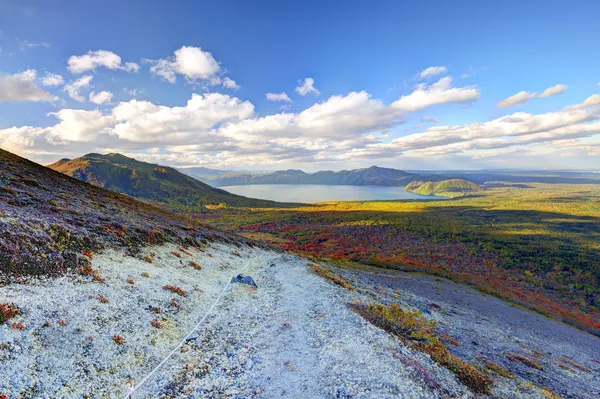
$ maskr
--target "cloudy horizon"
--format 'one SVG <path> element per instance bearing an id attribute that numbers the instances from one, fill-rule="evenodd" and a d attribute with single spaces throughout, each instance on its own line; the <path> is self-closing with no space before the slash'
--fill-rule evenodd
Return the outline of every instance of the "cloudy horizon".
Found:
<path id="1" fill-rule="evenodd" d="M 177 167 L 201 166 L 218 169 L 253 170 L 303 169 L 307 171 L 353 169 L 374 165 L 404 169 L 600 169 L 600 70 L 598 57 L 577 53 L 579 66 L 567 68 L 542 61 L 533 65 L 505 61 L 511 50 L 503 50 L 503 38 L 488 37 L 490 45 L 498 50 L 497 55 L 487 50 L 478 57 L 418 50 L 412 44 L 404 46 L 398 60 L 411 59 L 391 67 L 383 54 L 395 48 L 393 43 L 377 44 L 377 51 L 369 51 L 367 42 L 356 43 L 356 48 L 340 47 L 335 32 L 340 29 L 351 39 L 356 33 L 338 18 L 325 27 L 319 17 L 315 29 L 328 33 L 318 45 L 337 56 L 306 58 L 307 49 L 315 49 L 314 38 L 306 43 L 293 42 L 299 48 L 281 53 L 275 51 L 288 36 L 311 27 L 296 21 L 280 38 L 272 36 L 274 28 L 248 27 L 255 37 L 252 44 L 218 40 L 199 31 L 188 35 L 179 30 L 160 37 L 160 46 L 134 45 L 118 39 L 132 32 L 123 20 L 114 20 L 109 36 L 95 33 L 92 26 L 76 38 L 69 35 L 87 22 L 85 17 L 70 28 L 50 19 L 46 30 L 36 25 L 53 12 L 43 3 L 23 9 L 18 2 L 5 1 L 4 6 L 15 18 L 2 17 L 4 28 L 0 37 L 0 147 L 43 164 L 92 152 L 117 152 L 143 160 Z M 559 58 L 573 53 L 571 42 L 557 42 L 552 54 L 535 48 L 531 57 Z M 236 15 L 227 26 L 210 25 L 217 37 L 241 18 Z M 162 32 L 142 25 L 140 32 L 157 41 Z M 400 38 L 407 27 L 390 27 L 386 32 Z M 384 15 L 364 16 L 367 25 L 384 19 Z M 292 10 L 277 9 L 274 13 L 289 20 Z M 355 57 L 373 57 L 366 61 L 349 62 Z M 475 43 L 460 43 L 465 48 L 476 50 Z M 255 58 L 244 46 L 258 50 Z M 525 36 L 525 47 L 536 39 Z M 535 29 L 518 25 L 516 30 Z"/>

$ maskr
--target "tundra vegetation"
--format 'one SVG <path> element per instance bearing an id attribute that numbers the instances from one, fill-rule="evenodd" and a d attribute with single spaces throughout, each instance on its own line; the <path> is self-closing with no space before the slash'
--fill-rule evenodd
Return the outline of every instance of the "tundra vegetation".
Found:
<path id="1" fill-rule="evenodd" d="M 250 208 L 212 207 L 204 212 L 190 215 L 214 226 L 251 238 L 263 240 L 300 254 L 344 264 L 350 262 L 439 275 L 472 285 L 485 292 L 498 296 L 594 333 L 600 333 L 600 185 L 550 184 L 534 183 L 525 185 L 507 183 L 491 185 L 484 190 L 478 190 L 469 195 L 446 200 L 341 202 L 320 203 L 298 208 Z"/>

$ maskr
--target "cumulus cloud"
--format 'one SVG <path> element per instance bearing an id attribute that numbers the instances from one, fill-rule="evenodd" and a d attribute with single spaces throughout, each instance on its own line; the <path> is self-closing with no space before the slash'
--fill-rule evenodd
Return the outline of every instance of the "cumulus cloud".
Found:
<path id="1" fill-rule="evenodd" d="M 520 92 L 505 99 L 497 103 L 497 107 L 509 107 L 525 103 L 529 100 L 536 97 L 538 93 L 534 93 L 523 91 Z"/>
<path id="2" fill-rule="evenodd" d="M 88 88 L 94 76 L 90 75 L 86 75 L 63 87 L 63 90 L 66 91 L 71 98 L 79 102 L 85 101 L 85 97 L 79 93 L 84 88 Z"/>
<path id="3" fill-rule="evenodd" d="M 266 99 L 270 101 L 292 103 L 292 102 L 291 98 L 284 92 L 280 92 L 282 93 L 266 93 Z"/>
<path id="4" fill-rule="evenodd" d="M 150 71 L 154 74 L 171 83 L 176 82 L 176 74 L 182 75 L 190 81 L 205 80 L 215 77 L 220 70 L 220 65 L 214 58 L 210 52 L 204 51 L 199 47 L 183 46 L 175 51 L 173 56 L 166 59 L 150 60 L 145 61 L 152 64 Z"/>
<path id="5" fill-rule="evenodd" d="M 538 95 L 536 92 L 532 92 L 522 91 L 499 102 L 497 104 L 498 107 L 509 107 L 521 104 L 524 104 L 528 101 L 533 98 L 542 98 L 549 97 L 561 94 L 567 90 L 569 86 L 562 84 L 558 84 L 548 88 Z"/>
<path id="6" fill-rule="evenodd" d="M 452 86 L 452 78 L 448 77 L 444 77 L 437 82 L 429 86 L 422 84 L 418 85 L 415 90 L 411 93 L 402 97 L 398 100 L 391 104 L 392 108 L 405 112 L 413 112 L 430 106 L 448 103 L 462 103 L 471 102 L 479 99 L 480 95 L 479 89 L 473 86 L 469 86 L 457 88 Z"/>
<path id="7" fill-rule="evenodd" d="M 594 94 L 586 99 L 582 104 L 583 107 L 593 106 L 598 105 L 600 105 L 600 95 L 598 94 Z"/>
<path id="8" fill-rule="evenodd" d="M 0 75 L 0 102 L 13 102 L 30 101 L 34 102 L 47 101 L 52 101 L 56 99 L 56 97 L 50 93 L 40 88 L 36 83 L 37 71 L 33 69 L 28 69 L 26 71 L 12 75 Z"/>
<path id="9" fill-rule="evenodd" d="M 120 56 L 111 51 L 103 50 L 99 50 L 95 51 L 89 51 L 85 54 L 78 56 L 73 55 L 68 60 L 68 67 L 69 71 L 75 74 L 78 74 L 89 71 L 93 71 L 100 66 L 111 70 L 123 70 L 129 72 L 136 72 L 140 69 L 139 65 L 133 62 L 127 62 L 123 64 Z"/>
<path id="10" fill-rule="evenodd" d="M 194 94 L 184 107 L 171 107 L 156 105 L 150 102 L 133 100 L 120 103 L 113 109 L 112 114 L 117 122 L 113 129 L 117 136 L 123 139 L 136 142 L 150 142 L 174 145 L 180 143 L 186 143 L 203 140 L 203 135 L 217 124 L 249 118 L 254 113 L 254 106 L 249 102 L 218 93 L 207 93 L 203 94 Z"/>
<path id="11" fill-rule="evenodd" d="M 553 96 L 560 94 L 561 94 L 567 90 L 568 86 L 563 84 L 558 84 L 556 85 L 548 88 L 543 91 L 539 96 L 539 98 L 541 98 Z"/>
<path id="12" fill-rule="evenodd" d="M 447 67 L 445 66 L 431 66 L 419 72 L 418 76 L 421 78 L 428 78 L 430 77 L 439 75 L 447 72 Z"/>
<path id="13" fill-rule="evenodd" d="M 62 76 L 57 74 L 50 73 L 46 73 L 46 75 L 42 78 L 41 83 L 44 86 L 60 86 L 64 84 L 64 80 Z"/>
<path id="14" fill-rule="evenodd" d="M 451 78 L 443 78 L 434 83 L 417 85 L 414 90 L 387 104 L 364 91 L 351 92 L 344 95 L 334 95 L 299 112 L 281 112 L 273 115 L 255 116 L 253 104 L 233 96 L 217 93 L 194 94 L 181 106 L 166 106 L 147 101 L 132 100 L 115 104 L 109 109 L 88 111 L 84 110 L 64 109 L 49 115 L 57 119 L 56 125 L 46 127 L 23 126 L 0 130 L 0 145 L 23 154 L 58 154 L 62 157 L 105 149 L 118 150 L 151 161 L 177 165 L 208 164 L 216 166 L 247 165 L 299 165 L 303 163 L 369 162 L 395 159 L 399 157 L 467 157 L 471 159 L 492 159 L 511 154 L 526 157 L 527 151 L 560 142 L 573 141 L 572 150 L 587 154 L 597 151 L 597 147 L 581 143 L 600 136 L 600 95 L 592 96 L 582 102 L 557 111 L 538 114 L 518 112 L 481 123 L 444 126 L 431 126 L 417 133 L 391 139 L 392 132 L 412 113 L 440 104 L 458 104 L 478 100 L 480 93 L 474 86 L 454 87 Z M 287 102 L 285 93 L 266 93 L 269 100 Z M 424 116 L 421 121 L 438 124 L 441 120 Z M 89 86 L 91 77 L 81 87 Z M 162 148 L 159 153 L 151 149 Z"/>
<path id="15" fill-rule="evenodd" d="M 97 93 L 93 92 L 89 93 L 89 98 L 90 102 L 100 105 L 103 104 L 110 103 L 111 100 L 114 94 L 108 91 L 102 91 Z"/>
<path id="16" fill-rule="evenodd" d="M 314 79 L 309 77 L 306 77 L 300 86 L 296 87 L 295 91 L 302 96 L 305 96 L 309 94 L 313 94 L 317 96 L 320 94 L 320 91 L 314 87 Z"/>
<path id="17" fill-rule="evenodd" d="M 236 82 L 228 77 L 225 77 L 222 81 L 223 88 L 224 87 L 230 89 L 237 90 L 241 88 L 241 86 L 236 83 Z"/>

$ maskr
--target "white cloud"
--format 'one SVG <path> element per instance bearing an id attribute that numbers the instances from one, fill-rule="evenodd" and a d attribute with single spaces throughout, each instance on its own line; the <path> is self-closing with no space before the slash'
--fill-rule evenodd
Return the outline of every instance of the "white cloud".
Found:
<path id="1" fill-rule="evenodd" d="M 167 59 L 151 60 L 145 60 L 153 64 L 149 70 L 154 74 L 169 82 L 174 83 L 176 79 L 176 74 L 181 74 L 190 81 L 203 80 L 207 80 L 215 76 L 220 70 L 219 64 L 214 58 L 210 52 L 203 51 L 200 47 L 184 46 L 175 51 L 173 56 Z"/>
<path id="2" fill-rule="evenodd" d="M 227 77 L 225 77 L 222 81 L 223 88 L 224 87 L 230 89 L 237 90 L 241 88 L 235 81 Z"/>
<path id="3" fill-rule="evenodd" d="M 534 93 L 523 91 L 520 92 L 505 99 L 497 103 L 497 107 L 509 107 L 520 104 L 524 104 L 529 100 L 536 97 L 538 93 Z"/>
<path id="4" fill-rule="evenodd" d="M 47 86 L 60 86 L 64 84 L 64 80 L 62 76 L 57 74 L 50 73 L 46 73 L 46 74 L 42 79 L 41 81 L 42 85 Z"/>
<path id="5" fill-rule="evenodd" d="M 96 51 L 89 51 L 85 54 L 80 56 L 71 56 L 68 60 L 68 68 L 70 72 L 77 74 L 89 71 L 92 71 L 99 67 L 104 67 L 111 70 L 123 70 L 129 72 L 136 72 L 140 69 L 139 65 L 133 62 L 127 62 L 123 64 L 120 56 L 111 51 L 103 50 L 98 50 Z"/>
<path id="6" fill-rule="evenodd" d="M 296 87 L 295 91 L 301 95 L 301 96 L 305 96 L 309 94 L 313 94 L 317 96 L 320 94 L 320 91 L 314 87 L 314 79 L 309 77 L 304 79 L 304 80 L 300 86 Z"/>
<path id="7" fill-rule="evenodd" d="M 94 76 L 90 75 L 87 75 L 79 78 L 74 82 L 64 86 L 62 90 L 66 91 L 71 98 L 79 102 L 85 101 L 85 97 L 79 93 L 84 88 L 88 88 Z"/>
<path id="8" fill-rule="evenodd" d="M 539 96 L 539 98 L 541 98 L 553 96 L 560 94 L 566 91 L 568 87 L 567 85 L 562 84 L 558 84 L 556 85 L 548 88 L 543 91 Z"/>
<path id="9" fill-rule="evenodd" d="M 418 76 L 421 78 L 426 78 L 442 74 L 447 72 L 447 67 L 445 66 L 431 66 L 419 72 Z"/>
<path id="10" fill-rule="evenodd" d="M 110 102 L 114 94 L 108 91 L 102 91 L 97 93 L 93 92 L 89 93 L 89 98 L 90 102 L 94 103 L 99 105 L 107 103 L 111 103 Z"/>
<path id="11" fill-rule="evenodd" d="M 293 103 L 292 102 L 291 98 L 284 92 L 280 92 L 282 93 L 266 93 L 266 99 L 270 101 L 280 101 L 289 103 Z"/>
<path id="12" fill-rule="evenodd" d="M 481 94 L 476 86 L 454 87 L 451 77 L 445 77 L 431 84 L 419 84 L 412 91 L 387 104 L 364 91 L 332 96 L 297 113 L 287 111 L 260 117 L 255 116 L 253 104 L 233 96 L 216 93 L 193 94 L 187 102 L 179 106 L 165 106 L 146 101 L 133 100 L 114 104 L 109 109 L 91 111 L 66 109 L 50 114 L 58 119 L 55 125 L 43 128 L 26 126 L 0 130 L 0 145 L 23 154 L 61 154 L 60 157 L 107 149 L 133 154 L 144 159 L 177 165 L 208 164 L 215 166 L 266 165 L 289 166 L 342 163 L 346 166 L 366 161 L 381 163 L 402 158 L 435 160 L 456 157 L 460 160 L 493 160 L 503 156 L 529 158 L 530 151 L 546 150 L 558 141 L 573 141 L 569 148 L 583 155 L 598 152 L 598 146 L 582 143 L 600 136 L 600 95 L 591 96 L 579 104 L 568 106 L 558 111 L 541 114 L 518 112 L 482 123 L 448 126 L 429 125 L 424 131 L 399 137 L 397 128 L 412 113 L 440 104 L 460 104 L 477 100 Z M 92 76 L 88 74 L 63 89 L 75 98 L 86 99 L 79 91 L 90 86 Z M 268 100 L 289 104 L 292 100 L 284 92 L 265 94 Z M 207 85 L 222 84 L 226 80 L 214 75 L 205 80 Z M 422 122 L 439 124 L 441 120 L 418 114 Z M 103 92 L 89 94 L 91 102 Z"/>
<path id="13" fill-rule="evenodd" d="M 134 62 L 125 62 L 122 68 L 124 71 L 137 73 L 138 71 L 139 73 L 140 68 L 139 64 L 138 64 Z"/>
<path id="14" fill-rule="evenodd" d="M 586 99 L 582 104 L 583 107 L 593 106 L 598 105 L 600 105 L 600 95 L 598 94 L 594 94 Z"/>
<path id="15" fill-rule="evenodd" d="M 416 89 L 408 95 L 403 96 L 398 100 L 391 104 L 392 108 L 405 112 L 413 112 L 434 105 L 449 103 L 462 103 L 476 101 L 480 96 L 480 92 L 476 87 L 470 86 L 457 88 L 452 86 L 452 79 L 449 77 L 444 77 L 437 82 L 429 86 L 422 84 L 418 85 Z"/>
<path id="16" fill-rule="evenodd" d="M 23 72 L 12 75 L 0 75 L 0 102 L 17 101 L 30 101 L 34 102 L 47 101 L 52 101 L 56 99 L 56 97 L 50 93 L 38 87 L 36 83 L 37 71 L 33 69 L 30 69 Z"/>
<path id="17" fill-rule="evenodd" d="M 114 122 L 112 115 L 104 115 L 101 111 L 97 110 L 88 111 L 86 110 L 63 109 L 57 112 L 48 114 L 57 118 L 59 123 L 48 129 L 47 134 L 50 141 L 56 144 L 68 144 L 68 142 L 92 142 L 98 139 L 98 136 L 102 134 L 110 134 L 109 128 Z"/>
<path id="18" fill-rule="evenodd" d="M 254 107 L 251 103 L 217 93 L 208 93 L 203 95 L 194 94 L 184 107 L 170 107 L 156 105 L 150 102 L 133 100 L 120 103 L 113 109 L 112 113 L 117 123 L 114 128 L 115 133 L 122 139 L 137 142 L 151 142 L 171 145 L 202 141 L 204 136 L 213 126 L 229 121 L 236 121 L 250 117 L 254 111 Z"/>

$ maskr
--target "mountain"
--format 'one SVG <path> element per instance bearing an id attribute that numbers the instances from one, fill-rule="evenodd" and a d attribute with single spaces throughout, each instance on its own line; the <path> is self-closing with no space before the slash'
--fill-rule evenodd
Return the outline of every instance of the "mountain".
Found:
<path id="1" fill-rule="evenodd" d="M 372 166 L 368 168 L 349 170 L 343 170 L 338 172 L 330 171 L 321 171 L 310 174 L 294 169 L 278 171 L 267 174 L 250 174 L 228 175 L 219 177 L 209 181 L 212 185 L 216 186 L 239 185 L 262 184 L 317 184 L 328 185 L 387 186 L 403 186 L 409 182 L 420 176 L 395 169 Z"/>
<path id="2" fill-rule="evenodd" d="M 199 179 L 214 178 L 230 173 L 230 171 L 226 171 L 214 169 L 203 167 L 189 167 L 187 168 L 178 168 L 179 171 L 189 176 Z"/>
<path id="3" fill-rule="evenodd" d="M 84 251 L 93 251 L 105 248 L 126 248 L 129 254 L 135 255 L 145 245 L 170 242 L 182 245 L 198 245 L 202 242 L 220 240 L 224 242 L 247 241 L 170 214 L 156 207 L 69 177 L 0 149 L 0 251 L 0 286 L 14 275 L 43 274 L 59 274 L 78 265 L 79 255 Z M 64 166 L 71 161 L 58 163 Z"/>
<path id="4" fill-rule="evenodd" d="M 452 197 L 459 196 L 474 192 L 480 191 L 483 189 L 477 184 L 468 180 L 458 179 L 451 179 L 436 182 L 430 181 L 412 181 L 404 187 L 407 191 L 422 195 L 430 195 Z"/>
<path id="5" fill-rule="evenodd" d="M 103 188 L 128 195 L 135 198 L 156 203 L 165 206 L 171 210 L 182 210 L 201 211 L 205 205 L 216 205 L 223 204 L 231 206 L 271 207 L 279 203 L 269 201 L 252 199 L 230 193 L 203 183 L 173 168 L 139 161 L 117 153 L 103 154 L 92 153 L 72 160 L 61 160 L 47 166 L 50 168 L 67 175 Z"/>

